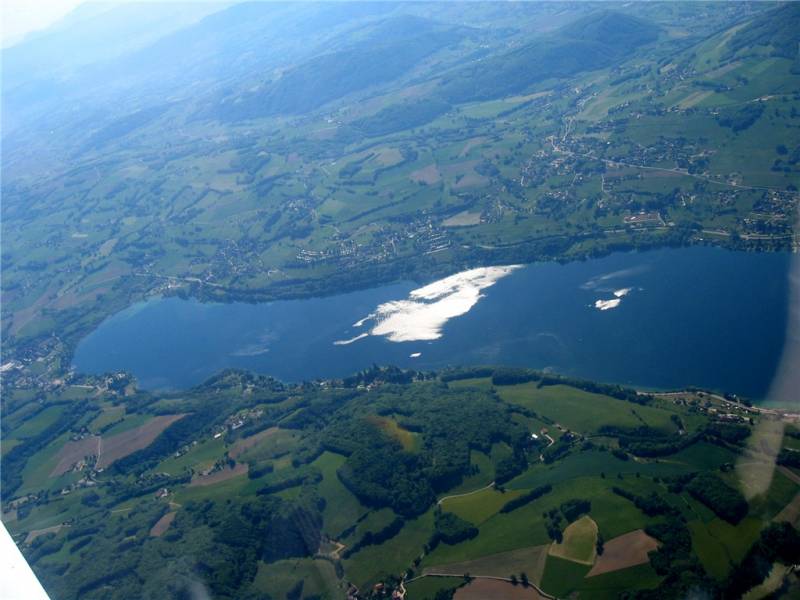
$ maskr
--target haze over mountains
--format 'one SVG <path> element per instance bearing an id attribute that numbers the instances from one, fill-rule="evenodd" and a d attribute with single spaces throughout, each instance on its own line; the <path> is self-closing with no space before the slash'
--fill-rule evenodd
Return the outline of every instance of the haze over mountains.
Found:
<path id="1" fill-rule="evenodd" d="M 592 4 L 565 7 L 523 3 L 503 12 L 490 4 L 476 4 L 466 11 L 443 5 L 408 4 L 389 2 L 304 5 L 259 2 L 230 5 L 208 3 L 125 5 L 110 7 L 97 14 L 84 7 L 53 29 L 4 51 L 4 132 L 55 129 L 56 140 L 70 138 L 68 149 L 93 130 L 118 120 L 131 124 L 122 128 L 131 132 L 170 107 L 185 119 L 233 121 L 285 114 L 301 114 L 369 87 L 372 96 L 380 85 L 433 85 L 428 95 L 455 103 L 506 96 L 520 92 L 541 81 L 605 67 L 656 39 L 659 27 L 652 22 Z M 524 27 L 512 29 L 510 13 L 517 13 Z M 492 19 L 502 13 L 503 21 Z"/>
<path id="2" fill-rule="evenodd" d="M 127 600 L 135 598 L 422 600 L 525 597 L 634 600 L 800 596 L 800 549 L 800 433 L 795 402 L 797 291 L 787 280 L 800 245 L 800 3 L 754 2 L 167 2 L 85 5 L 57 24 L 3 51 L 0 306 L 0 466 L 3 522 L 55 600 Z"/>

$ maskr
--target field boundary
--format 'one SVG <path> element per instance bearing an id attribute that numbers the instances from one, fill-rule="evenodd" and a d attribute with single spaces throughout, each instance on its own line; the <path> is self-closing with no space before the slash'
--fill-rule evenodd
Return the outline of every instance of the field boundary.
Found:
<path id="1" fill-rule="evenodd" d="M 404 581 L 403 583 L 410 583 L 414 581 L 419 580 L 425 577 L 454 577 L 463 579 L 464 575 L 449 574 L 445 573 L 429 572 Z M 484 579 L 497 580 L 512 583 L 510 578 L 500 576 L 482 575 L 474 575 L 470 574 L 469 579 Z M 560 600 L 555 596 L 549 594 L 543 590 L 537 585 L 529 581 L 528 586 L 534 589 L 542 596 L 550 600 Z M 522 585 L 520 582 L 518 585 Z"/>

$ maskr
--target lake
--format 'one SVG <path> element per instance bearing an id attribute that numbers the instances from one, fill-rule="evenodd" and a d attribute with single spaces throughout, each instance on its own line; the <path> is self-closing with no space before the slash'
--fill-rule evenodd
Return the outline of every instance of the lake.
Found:
<path id="1" fill-rule="evenodd" d="M 759 398 L 765 396 L 782 351 L 787 319 L 789 254 L 732 252 L 708 246 L 632 253 L 616 253 L 602 258 L 566 264 L 548 263 L 475 269 L 424 285 L 403 282 L 336 296 L 258 304 L 208 304 L 175 298 L 159 298 L 136 304 L 106 320 L 78 345 L 73 362 L 79 372 L 92 373 L 125 370 L 135 375 L 144 389 L 184 388 L 196 384 L 225 367 L 246 368 L 287 381 L 346 376 L 375 363 L 425 369 L 456 365 L 497 364 L 527 366 L 590 379 L 657 389 L 679 388 L 692 385 Z"/>

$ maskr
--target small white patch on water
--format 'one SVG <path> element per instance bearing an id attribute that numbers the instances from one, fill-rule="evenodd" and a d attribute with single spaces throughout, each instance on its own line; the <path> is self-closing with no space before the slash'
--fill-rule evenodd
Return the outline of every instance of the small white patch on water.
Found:
<path id="1" fill-rule="evenodd" d="M 615 298 L 608 300 L 597 300 L 594 305 L 594 307 L 602 311 L 609 310 L 618 307 L 621 302 L 621 298 Z"/>
<path id="2" fill-rule="evenodd" d="M 414 352 L 409 355 L 410 358 L 416 358 L 420 357 L 422 353 L 420 352 Z"/>
<path id="3" fill-rule="evenodd" d="M 442 328 L 451 319 L 465 314 L 483 297 L 482 290 L 492 286 L 500 279 L 522 266 L 520 265 L 476 268 L 452 275 L 410 292 L 408 299 L 387 302 L 380 305 L 370 314 L 354 323 L 353 327 L 360 327 L 369 321 L 374 323 L 368 334 L 362 334 L 350 340 L 338 341 L 333 344 L 351 343 L 368 335 L 383 336 L 393 342 L 401 342 L 439 339 L 442 335 Z"/>
<path id="4" fill-rule="evenodd" d="M 334 345 L 348 345 L 353 343 L 361 339 L 369 336 L 369 333 L 362 333 L 352 338 L 345 340 L 338 340 L 333 342 Z"/>
<path id="5" fill-rule="evenodd" d="M 262 355 L 270 352 L 270 349 L 266 347 L 261 347 L 253 345 L 254 346 L 247 346 L 239 350 L 232 353 L 231 356 L 242 357 L 250 357 Z"/>
<path id="6" fill-rule="evenodd" d="M 629 286 L 628 288 L 621 288 L 613 291 L 614 298 L 606 300 L 601 299 L 595 300 L 594 307 L 599 310 L 604 311 L 616 308 L 619 306 L 623 298 L 635 289 Z"/>
<path id="7" fill-rule="evenodd" d="M 370 314 L 354 323 L 352 326 L 355 327 L 361 327 L 365 322 L 374 317 L 374 314 Z"/>
<path id="8" fill-rule="evenodd" d="M 642 273 L 648 271 L 650 267 L 647 265 L 640 265 L 640 266 L 624 269 L 596 276 L 583 283 L 580 287 L 587 290 L 596 289 L 605 284 L 606 284 L 615 279 L 631 277 Z"/>

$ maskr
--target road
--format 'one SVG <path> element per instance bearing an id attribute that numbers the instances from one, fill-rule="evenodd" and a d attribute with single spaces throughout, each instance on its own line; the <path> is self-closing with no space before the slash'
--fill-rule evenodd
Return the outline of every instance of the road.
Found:
<path id="1" fill-rule="evenodd" d="M 549 442 L 545 449 L 549 448 L 551 446 L 555 443 L 555 441 L 549 434 L 545 433 L 543 433 L 544 437 L 546 437 L 549 441 Z M 540 453 L 540 461 L 544 463 L 544 457 L 543 453 Z"/>
<path id="2" fill-rule="evenodd" d="M 446 500 L 454 498 L 468 496 L 482 491 L 491 488 L 496 484 L 493 480 L 491 483 L 481 488 L 464 493 L 459 494 L 449 495 L 437 500 L 437 506 L 442 504 Z"/>

